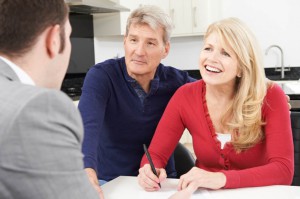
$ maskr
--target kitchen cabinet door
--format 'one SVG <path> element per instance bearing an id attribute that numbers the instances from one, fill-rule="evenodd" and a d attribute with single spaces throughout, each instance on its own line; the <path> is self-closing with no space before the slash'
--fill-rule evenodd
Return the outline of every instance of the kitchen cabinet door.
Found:
<path id="1" fill-rule="evenodd" d="M 165 12 L 169 13 L 169 1 L 167 0 L 141 0 L 140 3 L 141 1 L 140 5 L 155 5 L 159 7 L 165 11 Z"/>
<path id="2" fill-rule="evenodd" d="M 186 36 L 203 35 L 205 32 L 207 27 L 210 23 L 216 19 L 215 12 L 219 11 L 219 5 L 217 0 L 169 0 L 170 14 L 174 24 L 173 35 L 174 37 L 179 36 Z"/>
<path id="3" fill-rule="evenodd" d="M 210 7 L 211 9 L 209 2 L 211 0 L 192 0 L 192 9 L 191 7 L 192 18 L 191 23 L 192 21 L 192 33 L 195 34 L 199 34 L 201 35 L 205 33 L 207 27 L 210 22 Z"/>
<path id="4" fill-rule="evenodd" d="M 130 9 L 130 11 L 128 12 L 107 13 L 105 13 L 93 14 L 94 28 L 94 35 L 95 37 L 108 36 L 115 36 L 124 35 L 126 27 L 127 19 L 131 11 L 136 8 L 139 4 L 140 0 L 111 0 L 117 3 Z"/>
<path id="5" fill-rule="evenodd" d="M 191 7 L 192 7 L 191 2 L 191 0 L 170 0 L 169 3 L 170 11 L 170 15 L 172 19 L 173 23 L 173 32 L 172 36 L 182 36 L 187 35 L 192 33 L 192 21 L 191 23 L 192 18 Z"/>

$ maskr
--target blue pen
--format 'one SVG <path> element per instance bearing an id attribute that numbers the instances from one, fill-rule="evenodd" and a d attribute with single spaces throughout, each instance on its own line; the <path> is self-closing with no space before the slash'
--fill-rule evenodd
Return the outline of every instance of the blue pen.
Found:
<path id="1" fill-rule="evenodd" d="M 143 147 L 147 158 L 150 164 L 152 172 L 158 177 L 158 175 L 155 168 L 153 163 L 152 160 L 152 159 L 145 144 L 143 144 Z M 161 189 L 161 185 L 159 182 L 158 184 Z"/>

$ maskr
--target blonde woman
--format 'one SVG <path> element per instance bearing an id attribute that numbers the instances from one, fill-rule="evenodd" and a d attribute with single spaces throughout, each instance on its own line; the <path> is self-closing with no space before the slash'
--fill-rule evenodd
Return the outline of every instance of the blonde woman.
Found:
<path id="1" fill-rule="evenodd" d="M 260 49 L 251 31 L 239 20 L 235 18 L 228 18 L 210 25 L 204 38 L 204 46 L 200 54 L 199 66 L 202 80 L 187 84 L 178 89 L 170 101 L 157 128 L 149 150 L 158 173 L 158 178 L 153 174 L 146 158 L 142 160 L 138 178 L 140 184 L 146 191 L 154 191 L 159 189 L 158 183 L 166 178 L 166 173 L 164 169 L 168 159 L 176 146 L 185 128 L 191 133 L 195 154 L 197 158 L 195 167 L 180 177 L 178 189 L 191 193 L 200 187 L 214 189 L 277 185 L 289 185 L 292 181 L 294 170 L 294 162 L 293 145 L 288 104 L 284 93 L 278 85 L 274 84 L 268 85 L 265 77 Z"/>

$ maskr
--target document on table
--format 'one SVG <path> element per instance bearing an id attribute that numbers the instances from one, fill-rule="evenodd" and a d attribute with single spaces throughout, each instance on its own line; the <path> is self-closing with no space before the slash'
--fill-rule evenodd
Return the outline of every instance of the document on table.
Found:
<path id="1" fill-rule="evenodd" d="M 176 179 L 169 179 L 166 181 L 161 183 L 161 187 L 162 187 L 159 191 L 153 192 L 147 192 L 143 190 L 140 190 L 139 193 L 139 198 L 148 199 L 167 199 L 171 196 L 177 192 L 177 186 L 178 180 Z M 199 189 L 195 192 L 194 192 L 191 198 L 192 199 L 211 199 L 210 194 L 207 190 L 203 189 Z"/>
<path id="2" fill-rule="evenodd" d="M 177 192 L 177 186 L 179 179 L 172 179 L 168 178 L 163 182 L 161 184 L 161 188 L 159 191 L 151 192 L 146 191 L 138 185 L 138 182 L 136 177 L 125 176 L 121 176 L 109 182 L 102 186 L 103 191 L 105 199 L 121 199 L 119 198 L 128 199 L 163 199 L 167 199 L 171 196 Z M 191 199 L 208 199 L 212 198 L 212 197 L 208 190 L 203 189 L 199 189 L 192 195 Z"/>

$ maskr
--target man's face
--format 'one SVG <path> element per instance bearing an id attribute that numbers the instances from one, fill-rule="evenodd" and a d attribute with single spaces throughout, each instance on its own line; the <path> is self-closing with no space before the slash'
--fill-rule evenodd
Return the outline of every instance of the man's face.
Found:
<path id="1" fill-rule="evenodd" d="M 135 79 L 139 78 L 144 77 L 148 79 L 153 79 L 156 69 L 163 58 L 167 57 L 169 50 L 169 43 L 164 44 L 163 39 L 163 29 L 160 27 L 154 30 L 148 25 L 144 24 L 132 24 L 129 29 L 128 35 L 124 37 L 125 58 L 126 62 L 127 71 L 130 76 Z"/>

